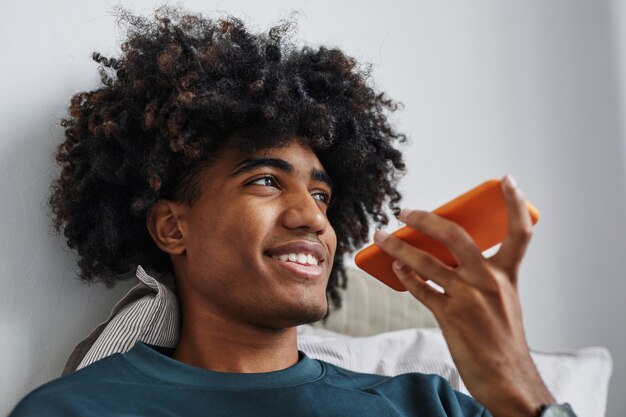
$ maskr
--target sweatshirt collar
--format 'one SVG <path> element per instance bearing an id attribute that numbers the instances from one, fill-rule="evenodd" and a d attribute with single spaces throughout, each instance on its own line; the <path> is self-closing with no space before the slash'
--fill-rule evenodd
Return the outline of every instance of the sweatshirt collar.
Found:
<path id="1" fill-rule="evenodd" d="M 307 382 L 311 382 L 322 377 L 324 372 L 323 366 L 319 361 L 311 359 L 303 352 L 299 350 L 299 359 L 296 364 L 283 370 L 261 373 L 232 373 L 212 371 L 186 364 L 171 358 L 174 349 L 149 345 L 139 341 L 135 344 L 131 350 L 121 356 L 142 373 L 153 379 L 178 385 L 192 385 L 211 389 L 230 390 L 237 390 L 284 387 L 302 384 Z"/>

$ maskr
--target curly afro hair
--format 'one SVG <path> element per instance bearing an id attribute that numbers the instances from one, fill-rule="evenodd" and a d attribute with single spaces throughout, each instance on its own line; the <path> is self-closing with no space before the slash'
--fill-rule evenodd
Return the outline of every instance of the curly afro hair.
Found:
<path id="1" fill-rule="evenodd" d="M 401 153 L 392 146 L 394 141 L 404 142 L 407 138 L 392 129 L 385 115 L 401 106 L 367 85 L 370 67 L 360 68 L 355 60 L 337 49 L 297 47 L 286 40 L 293 24 L 286 19 L 263 34 L 252 34 L 240 19 L 230 16 L 215 20 L 169 7 L 160 7 L 151 20 L 117 8 L 118 21 L 127 27 L 120 58 L 108 58 L 94 51 L 93 59 L 98 62 L 102 85 L 94 91 L 76 93 L 71 99 L 68 116 L 60 120 L 66 137 L 55 155 L 62 171 L 53 184 L 50 202 L 55 229 L 66 237 L 68 246 L 78 253 L 79 278 L 89 282 L 102 281 L 108 286 L 131 276 L 139 263 L 157 271 L 173 272 L 170 258 L 155 245 L 147 230 L 146 219 L 154 203 L 163 197 L 192 205 L 198 195 L 198 173 L 227 142 L 246 152 L 282 145 L 297 137 L 314 150 L 334 184 L 334 196 L 327 212 L 339 243 L 326 293 L 336 309 L 341 306 L 340 288 L 346 288 L 347 280 L 342 257 L 367 242 L 370 223 L 388 224 L 384 203 L 398 216 L 400 195 L 395 186 L 405 169 Z"/>

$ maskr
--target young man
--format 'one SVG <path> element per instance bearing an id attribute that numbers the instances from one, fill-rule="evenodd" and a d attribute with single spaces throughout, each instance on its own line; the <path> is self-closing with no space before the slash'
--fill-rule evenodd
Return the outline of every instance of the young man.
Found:
<path id="1" fill-rule="evenodd" d="M 181 305 L 182 331 L 178 345 L 171 351 L 138 343 L 130 352 L 105 359 L 35 390 L 16 407 L 12 416 L 193 415 L 351 415 L 366 416 L 453 415 L 538 416 L 542 407 L 554 402 L 530 358 L 523 331 L 517 287 L 517 272 L 532 228 L 520 192 L 508 176 L 502 188 L 509 208 L 510 230 L 498 254 L 486 260 L 462 228 L 426 212 L 403 210 L 399 217 L 410 226 L 443 241 L 459 260 L 459 268 L 448 268 L 431 257 L 379 231 L 374 236 L 379 247 L 398 259 L 396 272 L 407 289 L 435 313 L 463 379 L 477 401 L 453 391 L 442 378 L 417 374 L 387 377 L 350 372 L 309 358 L 297 349 L 296 326 L 321 320 L 329 310 L 328 300 L 340 306 L 339 288 L 346 286 L 342 257 L 367 241 L 370 221 L 386 225 L 385 202 L 398 215 L 400 195 L 394 186 L 405 165 L 392 142 L 405 138 L 388 125 L 385 110 L 394 111 L 396 104 L 366 85 L 367 72 L 359 70 L 355 61 L 338 50 L 297 48 L 283 41 L 288 25 L 275 27 L 266 35 L 252 35 L 238 19 L 211 20 L 163 7 L 152 21 L 123 13 L 130 27 L 120 60 L 93 55 L 102 66 L 103 88 L 73 96 L 69 118 L 64 120 L 66 139 L 56 156 L 63 169 L 50 197 L 56 224 L 78 254 L 81 278 L 113 284 L 140 265 L 174 274 Z M 431 289 L 423 279 L 431 279 L 445 288 L 445 295 Z"/>

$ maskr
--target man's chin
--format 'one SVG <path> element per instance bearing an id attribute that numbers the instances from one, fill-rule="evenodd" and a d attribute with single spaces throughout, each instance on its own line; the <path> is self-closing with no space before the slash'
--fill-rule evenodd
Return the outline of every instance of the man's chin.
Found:
<path id="1" fill-rule="evenodd" d="M 325 307 L 316 310 L 312 310 L 305 312 L 298 317 L 296 325 L 308 324 L 317 322 L 323 319 L 328 313 L 328 305 L 323 306 Z"/>
<path id="2" fill-rule="evenodd" d="M 279 327 L 283 328 L 290 327 L 294 327 L 300 325 L 313 323 L 321 320 L 328 314 L 328 303 L 323 303 L 325 304 L 305 306 L 301 305 L 296 308 L 292 308 L 282 311 L 279 315 L 281 319 L 278 321 L 280 322 Z"/>

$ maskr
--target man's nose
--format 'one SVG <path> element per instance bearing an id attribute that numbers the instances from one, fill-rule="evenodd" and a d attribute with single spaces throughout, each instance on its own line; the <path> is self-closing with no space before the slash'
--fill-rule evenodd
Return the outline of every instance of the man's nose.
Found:
<path id="1" fill-rule="evenodd" d="M 324 203 L 320 203 L 307 191 L 303 192 L 298 192 L 290 193 L 285 202 L 286 206 L 283 215 L 283 223 L 286 227 L 291 229 L 300 228 L 304 228 L 317 233 L 323 231 L 327 224 L 328 220 L 321 206 Z"/>

